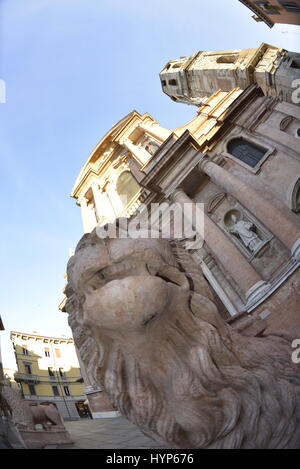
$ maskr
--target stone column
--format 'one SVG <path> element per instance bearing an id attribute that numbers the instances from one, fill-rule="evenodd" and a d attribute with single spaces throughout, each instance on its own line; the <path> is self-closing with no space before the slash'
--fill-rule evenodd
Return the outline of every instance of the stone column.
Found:
<path id="1" fill-rule="evenodd" d="M 197 253 L 193 253 L 193 257 L 198 264 L 200 264 L 202 270 L 204 274 L 231 316 L 234 316 L 241 312 L 245 310 L 245 305 L 241 299 L 219 267 L 215 260 L 213 256 L 208 253 L 201 258 L 199 263 Z"/>
<path id="2" fill-rule="evenodd" d="M 125 140 L 123 144 L 130 152 L 137 161 L 143 166 L 151 157 L 150 153 L 149 153 L 131 142 L 128 138 L 127 140 Z"/>
<path id="3" fill-rule="evenodd" d="M 84 232 L 87 233 L 91 232 L 97 225 L 97 222 L 95 213 L 88 207 L 87 203 L 88 203 L 87 199 L 83 196 L 78 202 L 81 208 L 82 219 L 83 223 Z"/>
<path id="4" fill-rule="evenodd" d="M 100 224 L 108 222 L 112 222 L 115 218 L 116 212 L 114 208 L 115 204 L 112 203 L 111 198 L 112 198 L 111 193 L 108 188 L 109 194 L 106 190 L 100 189 L 98 182 L 94 182 L 91 186 L 93 194 L 99 222 Z"/>
<path id="5" fill-rule="evenodd" d="M 210 250 L 223 266 L 226 271 L 241 289 L 249 303 L 253 301 L 265 291 L 268 285 L 260 276 L 232 242 L 230 240 L 226 235 L 205 213 L 204 216 L 204 239 Z M 171 196 L 172 200 L 184 206 L 184 204 L 192 204 L 196 207 L 195 202 L 187 196 L 187 194 L 181 189 L 176 189 Z M 200 209 L 203 204 L 199 204 Z"/>
<path id="6" fill-rule="evenodd" d="M 150 125 L 152 124 L 149 123 L 142 123 L 138 126 L 142 129 L 147 132 L 147 133 L 161 142 L 164 142 L 172 133 L 173 132 L 169 130 L 164 128 L 157 124 Z"/>
<path id="7" fill-rule="evenodd" d="M 107 194 L 107 196 L 112 206 L 116 217 L 120 216 L 121 212 L 123 211 L 124 207 L 119 195 L 111 184 L 109 185 L 108 185 L 106 190 Z"/>
<path id="8" fill-rule="evenodd" d="M 98 219 L 99 220 L 102 218 L 103 214 L 103 210 L 101 198 L 101 193 L 99 189 L 99 185 L 95 182 L 91 184 L 91 187 L 92 191 L 96 210 Z"/>
<path id="9" fill-rule="evenodd" d="M 101 195 L 102 195 L 103 206 L 103 210 L 105 218 L 109 220 L 109 222 L 112 222 L 115 218 L 115 213 L 114 208 L 112 204 L 109 196 L 106 189 L 102 189 Z"/>
<path id="10" fill-rule="evenodd" d="M 204 159 L 199 165 L 200 169 L 209 176 L 211 180 L 230 194 L 240 202 L 256 216 L 284 245 L 290 249 L 293 257 L 300 258 L 300 225 L 298 217 L 294 214 L 278 199 L 274 196 L 272 201 L 268 200 L 264 195 L 264 188 L 258 189 L 246 184 L 228 171 L 211 161 Z"/>

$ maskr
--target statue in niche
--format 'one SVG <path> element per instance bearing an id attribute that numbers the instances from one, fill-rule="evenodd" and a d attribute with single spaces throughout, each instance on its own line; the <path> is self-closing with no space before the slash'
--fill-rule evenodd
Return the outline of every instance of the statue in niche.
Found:
<path id="1" fill-rule="evenodd" d="M 236 209 L 232 209 L 225 215 L 224 219 L 224 223 L 229 232 L 239 238 L 247 249 L 252 253 L 256 252 L 256 251 L 261 245 L 263 241 L 258 235 L 255 230 L 256 228 L 254 224 L 250 221 L 243 219 L 242 215 L 240 211 Z"/>
<path id="2" fill-rule="evenodd" d="M 142 238 L 100 239 L 96 229 L 82 237 L 73 256 L 69 261 L 67 271 L 68 279 L 66 308 L 71 328 L 82 334 L 79 351 L 87 369 L 106 392 L 118 410 L 150 437 L 173 448 L 300 448 L 300 381 L 299 366 L 291 360 L 292 337 L 273 335 L 255 337 L 245 336 L 235 330 L 222 319 L 215 304 L 211 288 L 190 256 L 177 242 L 164 239 Z"/>
<path id="3" fill-rule="evenodd" d="M 153 156 L 156 151 L 158 150 L 159 146 L 156 142 L 150 141 L 145 145 L 145 150 Z"/>

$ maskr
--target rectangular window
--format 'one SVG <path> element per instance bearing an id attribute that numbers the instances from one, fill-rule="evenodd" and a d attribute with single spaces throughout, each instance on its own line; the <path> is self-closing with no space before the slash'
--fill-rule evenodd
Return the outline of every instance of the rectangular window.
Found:
<path id="1" fill-rule="evenodd" d="M 35 386 L 31 384 L 28 385 L 29 389 L 30 395 L 36 395 L 36 393 Z"/>
<path id="2" fill-rule="evenodd" d="M 255 167 L 259 162 L 264 157 L 267 152 L 267 149 L 262 148 L 253 143 L 242 138 L 235 138 L 230 140 L 227 145 L 227 149 L 228 153 L 232 155 L 236 158 L 247 164 L 252 167 Z"/>
<path id="3" fill-rule="evenodd" d="M 293 60 L 291 63 L 290 67 L 298 69 L 300 69 L 300 60 Z"/>
<path id="4" fill-rule="evenodd" d="M 232 55 L 223 55 L 217 58 L 216 62 L 219 63 L 228 64 L 232 64 L 236 62 L 238 58 L 238 55 L 234 54 L 230 54 Z"/>
<path id="5" fill-rule="evenodd" d="M 60 377 L 64 378 L 65 376 L 65 372 L 64 374 L 63 368 L 59 368 L 59 371 Z"/>
<path id="6" fill-rule="evenodd" d="M 26 364 L 24 365 L 25 371 L 25 373 L 28 374 L 32 374 L 31 367 L 31 365 L 30 364 Z"/>
<path id="7" fill-rule="evenodd" d="M 28 348 L 27 350 L 27 345 L 22 345 L 22 349 L 23 355 L 29 355 Z"/>
<path id="8" fill-rule="evenodd" d="M 52 386 L 53 394 L 55 396 L 59 396 L 59 394 L 60 396 L 59 391 L 57 386 Z"/>
<path id="9" fill-rule="evenodd" d="M 54 376 L 54 372 L 52 367 L 48 367 L 48 372 L 49 376 Z"/>
<path id="10" fill-rule="evenodd" d="M 68 388 L 68 386 L 64 386 L 64 391 L 66 396 L 70 396 L 69 386 Z"/>
<path id="11" fill-rule="evenodd" d="M 300 5 L 292 1 L 285 1 L 279 0 L 279 2 L 286 11 L 294 13 L 300 13 Z"/>
<path id="12" fill-rule="evenodd" d="M 269 3 L 269 1 L 256 1 L 255 4 L 259 7 L 263 9 L 267 14 L 280 14 L 280 7 L 277 6 Z"/>
<path id="13" fill-rule="evenodd" d="M 56 348 L 55 350 L 55 354 L 57 358 L 61 358 L 61 353 L 60 349 Z"/>
<path id="14" fill-rule="evenodd" d="M 50 352 L 49 348 L 44 348 L 45 354 L 46 357 L 50 357 Z"/>

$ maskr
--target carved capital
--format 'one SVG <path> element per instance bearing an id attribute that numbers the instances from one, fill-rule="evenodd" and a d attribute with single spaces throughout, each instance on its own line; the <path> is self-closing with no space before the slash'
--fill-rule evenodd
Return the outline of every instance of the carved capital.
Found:
<path id="1" fill-rule="evenodd" d="M 205 172 L 204 168 L 205 168 L 206 165 L 210 160 L 209 156 L 206 154 L 204 154 L 202 158 L 198 164 L 198 168 L 201 172 Z"/>

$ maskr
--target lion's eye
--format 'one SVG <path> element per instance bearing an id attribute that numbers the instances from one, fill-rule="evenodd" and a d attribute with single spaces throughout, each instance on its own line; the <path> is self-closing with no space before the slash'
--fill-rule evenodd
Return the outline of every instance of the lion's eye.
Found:
<path id="1" fill-rule="evenodd" d="M 104 276 L 103 270 L 99 270 L 97 273 L 97 277 L 101 279 L 102 280 L 106 279 L 105 278 L 105 274 Z"/>

